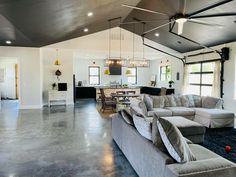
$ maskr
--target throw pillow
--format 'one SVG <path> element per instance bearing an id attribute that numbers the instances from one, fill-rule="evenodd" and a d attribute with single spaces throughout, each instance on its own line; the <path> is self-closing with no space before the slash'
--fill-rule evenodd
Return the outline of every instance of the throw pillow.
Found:
<path id="1" fill-rule="evenodd" d="M 181 105 L 182 107 L 181 97 L 177 95 L 174 95 L 175 103 L 176 101 L 176 106 L 180 107 Z"/>
<path id="2" fill-rule="evenodd" d="M 215 108 L 222 109 L 222 106 L 223 100 L 220 98 L 213 97 L 207 96 L 206 97 L 202 97 L 202 107 L 207 108 Z"/>
<path id="3" fill-rule="evenodd" d="M 167 97 L 169 101 L 170 106 L 172 107 L 176 107 L 177 106 L 176 103 L 174 96 L 175 95 L 168 95 Z"/>
<path id="4" fill-rule="evenodd" d="M 122 117 L 128 124 L 133 125 L 134 125 L 133 118 L 131 114 L 126 110 L 124 110 L 126 109 L 122 110 L 119 112 Z"/>
<path id="5" fill-rule="evenodd" d="M 167 96 L 166 95 L 164 96 L 163 97 L 165 101 L 165 107 L 170 107 L 171 105 Z"/>
<path id="6" fill-rule="evenodd" d="M 161 138 L 166 148 L 169 153 L 177 162 L 182 163 L 182 162 L 195 161 L 196 159 L 185 139 L 180 132 L 177 127 L 167 120 L 162 118 L 159 118 L 158 121 L 159 121 L 158 126 L 159 131 L 161 136 Z"/>
<path id="7" fill-rule="evenodd" d="M 201 107 L 202 105 L 202 101 L 201 96 L 197 95 L 192 95 L 194 102 L 195 107 Z"/>
<path id="8" fill-rule="evenodd" d="M 141 101 L 136 101 L 138 102 L 132 102 L 130 106 L 130 110 L 132 117 L 134 114 L 139 116 L 144 117 L 147 115 L 146 106 L 145 104 L 145 107 L 143 102 L 143 105 Z"/>
<path id="9" fill-rule="evenodd" d="M 186 107 L 190 107 L 189 104 L 190 106 L 189 99 L 185 96 L 181 96 L 181 98 L 182 106 Z"/>
<path id="10" fill-rule="evenodd" d="M 153 111 L 153 101 L 151 97 L 149 95 L 145 94 L 143 100 L 146 106 L 148 112 L 149 111 Z"/>
<path id="11" fill-rule="evenodd" d="M 158 127 L 158 123 L 157 123 L 159 118 L 155 113 L 153 118 L 152 125 L 152 141 L 155 146 L 160 150 L 162 151 L 166 151 L 165 145 L 164 145 L 159 132 Z"/>
<path id="12" fill-rule="evenodd" d="M 152 140 L 151 128 L 151 124 L 153 124 L 142 117 L 135 115 L 133 115 L 133 119 L 135 127 L 140 134 L 144 137 L 149 140 Z"/>
<path id="13" fill-rule="evenodd" d="M 138 104 L 139 107 L 142 111 L 145 116 L 147 116 L 148 112 L 146 106 L 144 102 L 140 101 Z"/>
<path id="14" fill-rule="evenodd" d="M 165 104 L 165 98 L 164 100 L 163 96 L 152 96 L 153 102 L 153 108 L 164 108 Z"/>
<path id="15" fill-rule="evenodd" d="M 195 107 L 195 105 L 193 95 L 186 95 L 187 98 L 189 102 L 189 106 L 187 107 Z"/>

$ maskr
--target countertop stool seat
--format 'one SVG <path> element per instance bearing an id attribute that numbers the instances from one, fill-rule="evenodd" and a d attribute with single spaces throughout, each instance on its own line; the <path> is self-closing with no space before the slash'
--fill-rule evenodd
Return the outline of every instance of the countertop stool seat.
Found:
<path id="1" fill-rule="evenodd" d="M 175 125 L 176 125 L 185 138 L 186 138 L 192 141 L 193 143 L 202 144 L 204 140 L 205 130 L 206 132 L 206 127 L 198 123 L 185 118 L 181 116 L 174 116 L 170 117 L 163 117 L 163 118 L 168 120 Z"/>

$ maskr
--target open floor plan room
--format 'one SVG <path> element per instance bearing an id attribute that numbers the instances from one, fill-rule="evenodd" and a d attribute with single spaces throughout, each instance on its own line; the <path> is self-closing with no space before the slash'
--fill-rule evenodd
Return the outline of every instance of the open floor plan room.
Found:
<path id="1" fill-rule="evenodd" d="M 236 25 L 235 0 L 122 0 L 72 0 L 62 1 L 46 0 L 42 1 L 28 0 L 15 1 L 8 0 L 0 2 L 0 146 L 0 177 L 198 177 L 234 177 L 236 173 L 236 125 L 235 120 L 236 106 Z"/>

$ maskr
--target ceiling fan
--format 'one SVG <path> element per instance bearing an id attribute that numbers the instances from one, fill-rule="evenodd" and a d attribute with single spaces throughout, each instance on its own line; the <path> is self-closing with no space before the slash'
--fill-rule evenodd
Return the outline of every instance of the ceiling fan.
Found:
<path id="1" fill-rule="evenodd" d="M 226 13 L 222 13 L 203 15 L 197 15 L 199 14 L 206 11 L 214 8 L 219 6 L 230 2 L 234 0 L 224 0 L 211 5 L 204 8 L 191 13 L 186 14 L 186 8 L 187 0 L 179 0 L 179 13 L 175 14 L 175 15 L 170 17 L 168 14 L 143 8 L 129 5 L 125 4 L 122 4 L 123 7 L 125 7 L 146 12 L 164 16 L 168 17 L 169 18 L 165 20 L 169 20 L 169 22 L 161 25 L 149 30 L 144 32 L 142 35 L 146 35 L 146 34 L 151 32 L 155 30 L 171 24 L 173 23 L 173 28 L 176 23 L 177 23 L 178 27 L 178 31 L 177 34 L 180 35 L 183 33 L 184 28 L 184 24 L 187 22 L 195 23 L 203 25 L 206 25 L 214 27 L 218 27 L 222 28 L 224 25 L 213 23 L 208 22 L 200 20 L 197 19 L 206 18 L 220 17 L 231 16 L 236 16 L 236 13 L 234 12 Z M 155 22 L 153 21 L 141 21 L 144 23 Z M 128 24 L 133 23 L 131 22 L 126 23 Z M 135 23 L 137 23 L 138 22 L 133 22 Z"/>

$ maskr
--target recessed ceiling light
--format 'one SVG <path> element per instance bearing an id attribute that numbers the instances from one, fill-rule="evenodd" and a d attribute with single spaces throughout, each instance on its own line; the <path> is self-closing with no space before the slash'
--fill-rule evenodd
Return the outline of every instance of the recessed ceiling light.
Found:
<path id="1" fill-rule="evenodd" d="M 89 17 L 93 16 L 93 12 L 88 12 L 87 16 Z"/>
<path id="2" fill-rule="evenodd" d="M 88 32 L 88 28 L 86 28 L 85 27 L 84 32 Z"/>
<path id="3" fill-rule="evenodd" d="M 7 39 L 6 44 L 11 44 L 12 42 L 8 40 Z"/>
<path id="4" fill-rule="evenodd" d="M 155 35 L 157 38 L 160 34 L 159 33 L 155 33 Z"/>

